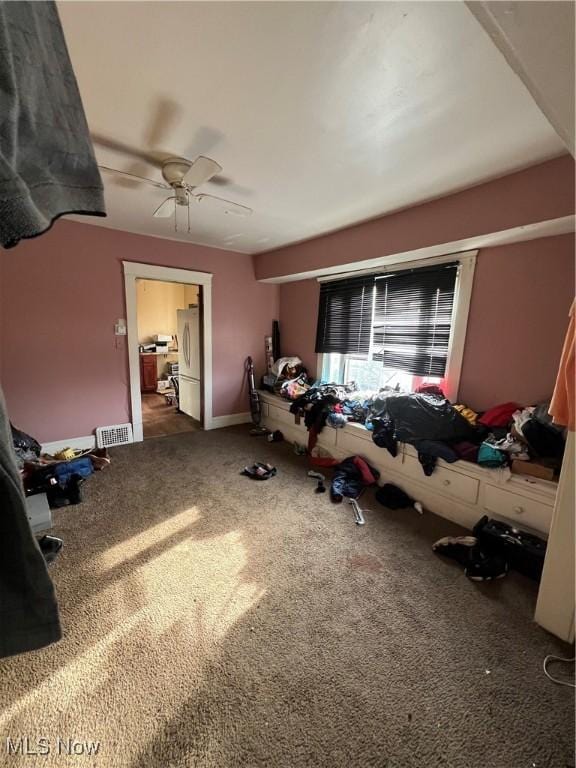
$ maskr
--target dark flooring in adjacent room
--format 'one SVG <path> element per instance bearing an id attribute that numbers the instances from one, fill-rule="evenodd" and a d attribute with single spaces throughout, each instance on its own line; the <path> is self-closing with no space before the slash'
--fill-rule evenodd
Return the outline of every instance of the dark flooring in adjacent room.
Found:
<path id="1" fill-rule="evenodd" d="M 429 546 L 440 536 L 459 531 L 453 524 L 429 514 L 420 517 L 412 510 L 388 512 L 366 494 L 362 499 L 367 525 L 355 526 L 350 505 L 332 505 L 327 494 L 315 495 L 316 481 L 306 477 L 307 463 L 285 444 L 269 444 L 243 426 L 206 432 L 194 432 L 112 449 L 112 467 L 91 477 L 83 486 L 85 500 L 80 506 L 55 510 L 55 534 L 64 538 L 64 548 L 52 571 L 60 603 L 65 638 L 56 646 L 0 662 L 1 744 L 9 736 L 90 739 L 102 742 L 97 757 L 27 757 L 26 768 L 70 765 L 109 768 L 437 768 L 562 768 L 573 764 L 573 690 L 553 685 L 542 673 L 545 654 L 571 655 L 571 651 L 532 622 L 537 585 L 516 574 L 487 585 L 468 582 L 458 565 L 435 556 Z M 238 475 L 253 460 L 274 462 L 278 475 L 263 483 Z M 14 756 L 1 765 L 20 764 Z"/>
<path id="2" fill-rule="evenodd" d="M 145 438 L 164 436 L 200 430 L 200 425 L 187 415 L 177 412 L 175 405 L 168 405 L 164 395 L 153 393 L 142 393 L 142 407 L 143 429 Z"/>

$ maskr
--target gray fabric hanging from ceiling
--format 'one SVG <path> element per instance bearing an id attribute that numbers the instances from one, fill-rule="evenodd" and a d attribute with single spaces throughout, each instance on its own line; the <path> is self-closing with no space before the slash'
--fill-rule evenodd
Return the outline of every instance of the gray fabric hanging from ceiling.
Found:
<path id="1" fill-rule="evenodd" d="M 94 156 L 81 99 L 55 4 L 51 2 L 0 2 L 0 245 L 6 248 L 14 247 L 21 239 L 34 237 L 48 230 L 58 217 L 72 213 L 105 216 L 102 184 Z"/>

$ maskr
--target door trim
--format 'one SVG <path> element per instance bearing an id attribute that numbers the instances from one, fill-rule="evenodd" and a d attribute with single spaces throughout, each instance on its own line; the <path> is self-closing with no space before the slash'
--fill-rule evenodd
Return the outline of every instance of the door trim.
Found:
<path id="1" fill-rule="evenodd" d="M 201 385 L 204 429 L 209 430 L 215 428 L 212 412 L 212 281 L 213 275 L 209 273 L 169 267 L 165 267 L 135 262 L 123 261 L 125 291 L 130 392 L 131 418 L 135 443 L 143 440 L 142 405 L 140 389 L 140 369 L 138 345 L 136 284 L 138 278 L 198 285 L 202 286 L 203 305 L 202 310 L 202 345 L 203 373 Z"/>

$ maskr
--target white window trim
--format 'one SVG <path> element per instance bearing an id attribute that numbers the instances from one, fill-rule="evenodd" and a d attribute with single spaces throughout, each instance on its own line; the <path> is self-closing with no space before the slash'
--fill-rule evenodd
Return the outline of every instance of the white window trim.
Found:
<path id="1" fill-rule="evenodd" d="M 447 255 L 385 266 L 385 272 L 393 272 L 445 263 L 459 262 L 451 323 L 451 332 L 445 377 L 445 395 L 451 402 L 457 402 L 459 391 L 462 366 L 475 269 L 478 250 L 463 253 Z M 376 270 L 372 269 L 354 271 L 318 278 L 318 282 L 323 283 L 361 274 L 382 273 L 383 269 Z M 321 379 L 324 360 L 324 353 L 317 355 L 317 378 Z"/>
<path id="2" fill-rule="evenodd" d="M 131 416 L 134 442 L 143 440 L 142 405 L 140 386 L 140 363 L 138 347 L 136 281 L 140 278 L 197 285 L 202 285 L 203 315 L 203 378 L 202 382 L 203 396 L 203 429 L 208 430 L 215 428 L 212 406 L 212 273 L 208 273 L 142 263 L 123 261 L 125 289 L 128 351 L 130 386 Z"/>

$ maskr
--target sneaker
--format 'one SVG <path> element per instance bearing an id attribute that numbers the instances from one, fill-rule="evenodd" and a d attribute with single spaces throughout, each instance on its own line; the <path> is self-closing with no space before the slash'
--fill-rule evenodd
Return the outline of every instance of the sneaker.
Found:
<path id="1" fill-rule="evenodd" d="M 508 563 L 502 558 L 496 555 L 489 555 L 484 553 L 479 548 L 473 551 L 471 559 L 465 569 L 465 574 L 470 580 L 477 581 L 488 581 L 505 577 L 508 572 Z"/>
<path id="2" fill-rule="evenodd" d="M 452 558 L 465 567 L 471 559 L 473 550 L 479 542 L 475 536 L 462 536 L 458 537 L 445 537 L 439 540 L 432 545 L 432 550 L 444 556 Z"/>

